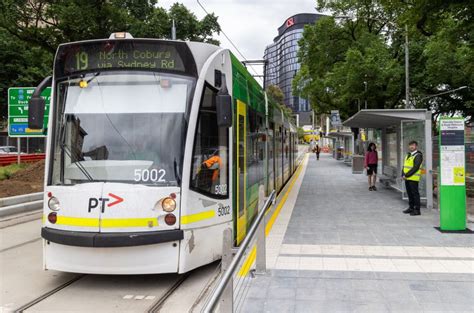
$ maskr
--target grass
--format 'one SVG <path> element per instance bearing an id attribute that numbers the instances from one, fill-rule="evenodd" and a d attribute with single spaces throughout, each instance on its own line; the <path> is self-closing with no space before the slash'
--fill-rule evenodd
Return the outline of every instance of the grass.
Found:
<path id="1" fill-rule="evenodd" d="M 24 164 L 13 164 L 6 166 L 0 167 L 0 180 L 8 179 L 9 178 L 16 172 L 27 167 L 29 165 L 22 163 Z"/>

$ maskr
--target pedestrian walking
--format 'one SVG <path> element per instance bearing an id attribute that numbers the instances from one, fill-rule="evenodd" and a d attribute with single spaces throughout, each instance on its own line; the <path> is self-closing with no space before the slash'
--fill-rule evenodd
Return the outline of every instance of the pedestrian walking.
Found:
<path id="1" fill-rule="evenodd" d="M 402 173 L 402 177 L 405 181 L 405 186 L 409 201 L 409 207 L 402 212 L 414 216 L 421 215 L 420 208 L 419 182 L 421 179 L 421 171 L 423 159 L 423 155 L 418 149 L 418 143 L 415 141 L 410 141 L 408 147 L 409 151 L 406 156 L 404 162 Z"/>
<path id="2" fill-rule="evenodd" d="M 312 137 L 310 141 L 310 145 L 309 149 L 311 149 L 308 151 L 313 152 L 314 152 L 315 144 L 315 142 L 313 138 Z"/>
<path id="3" fill-rule="evenodd" d="M 319 160 L 320 152 L 320 148 L 318 144 L 316 144 L 315 151 L 317 159 L 318 160 Z"/>
<path id="4" fill-rule="evenodd" d="M 377 189 L 375 185 L 376 183 L 377 168 L 378 162 L 378 151 L 377 153 L 375 142 L 374 144 L 373 142 L 369 144 L 367 151 L 365 155 L 364 164 L 364 168 L 366 169 L 367 173 L 369 189 L 369 191 L 376 191 Z"/>

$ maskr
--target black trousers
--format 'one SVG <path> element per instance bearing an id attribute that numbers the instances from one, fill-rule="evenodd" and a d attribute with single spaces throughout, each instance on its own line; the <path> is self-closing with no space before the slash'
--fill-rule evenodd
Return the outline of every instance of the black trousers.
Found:
<path id="1" fill-rule="evenodd" d="M 419 209 L 420 207 L 420 201 L 419 186 L 419 182 L 415 181 L 407 180 L 405 180 L 405 184 L 408 197 L 409 201 L 409 208 L 414 209 Z"/>

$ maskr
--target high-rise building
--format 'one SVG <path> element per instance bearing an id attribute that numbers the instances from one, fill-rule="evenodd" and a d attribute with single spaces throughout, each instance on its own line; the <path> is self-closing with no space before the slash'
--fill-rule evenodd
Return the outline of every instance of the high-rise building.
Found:
<path id="1" fill-rule="evenodd" d="M 264 59 L 268 61 L 265 73 L 266 77 L 265 87 L 272 85 L 278 85 L 283 92 L 285 104 L 295 112 L 303 112 L 311 110 L 309 101 L 293 95 L 292 90 L 292 81 L 297 72 L 300 68 L 297 55 L 298 48 L 298 42 L 303 33 L 304 25 L 309 24 L 314 24 L 317 19 L 324 15 L 303 13 L 289 17 L 278 29 L 278 36 L 274 38 L 273 43 L 266 47 L 264 55 Z"/>

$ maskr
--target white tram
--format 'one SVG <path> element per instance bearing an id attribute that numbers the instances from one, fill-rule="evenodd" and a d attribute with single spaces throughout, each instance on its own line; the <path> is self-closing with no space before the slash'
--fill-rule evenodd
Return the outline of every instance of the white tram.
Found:
<path id="1" fill-rule="evenodd" d="M 296 168 L 296 133 L 288 118 L 273 104 L 268 102 L 263 91 L 241 64 L 228 50 L 205 43 L 132 38 L 129 33 L 115 33 L 108 39 L 77 42 L 60 45 L 56 53 L 53 76 L 45 79 L 36 89 L 30 103 L 29 128 L 48 130 L 43 224 L 44 268 L 68 272 L 107 274 L 183 273 L 221 258 L 223 229 L 233 228 L 236 246 L 243 239 L 256 211 L 258 185 L 264 185 L 266 190 L 281 189 Z M 43 125 L 44 100 L 39 96 L 46 86 L 53 86 L 49 125 Z"/>

